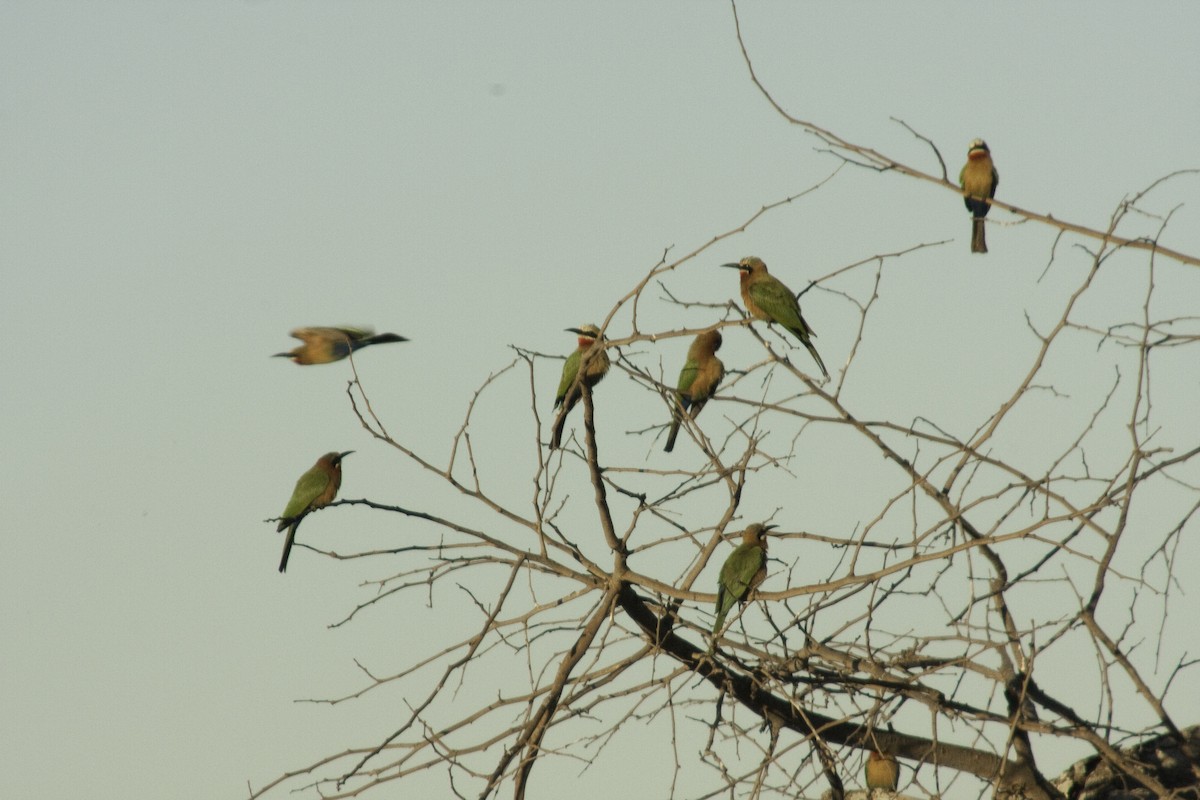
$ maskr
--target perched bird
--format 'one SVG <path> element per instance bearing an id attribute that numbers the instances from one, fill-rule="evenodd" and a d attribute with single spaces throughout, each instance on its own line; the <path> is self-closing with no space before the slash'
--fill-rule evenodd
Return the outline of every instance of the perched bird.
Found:
<path id="1" fill-rule="evenodd" d="M 777 526 L 754 523 L 742 533 L 742 542 L 726 560 L 719 574 L 719 584 L 716 605 L 716 617 L 712 631 L 714 638 L 721 630 L 728 613 L 735 603 L 744 603 L 766 576 L 766 555 L 767 549 L 766 532 Z"/>
<path id="2" fill-rule="evenodd" d="M 987 143 L 978 137 L 970 143 L 966 163 L 960 172 L 959 180 L 963 191 L 965 207 L 973 214 L 972 226 L 971 253 L 987 253 L 984 219 L 992 206 L 984 199 L 989 200 L 994 197 L 998 183 L 998 174 L 994 166 Z"/>
<path id="3" fill-rule="evenodd" d="M 279 568 L 280 573 L 285 572 L 297 529 L 303 518 L 310 512 L 325 506 L 333 501 L 339 489 L 342 477 L 341 462 L 344 457 L 355 451 L 328 452 L 317 460 L 316 464 L 302 475 L 297 482 L 291 498 L 281 516 L 277 531 L 288 530 Z"/>
<path id="4" fill-rule="evenodd" d="M 821 358 L 811 341 L 815 333 L 803 318 L 796 295 L 781 282 L 769 274 L 765 263 L 757 257 L 747 257 L 736 263 L 729 263 L 721 266 L 739 269 L 741 295 L 746 309 L 754 318 L 780 324 L 800 340 L 810 353 L 825 377 L 830 377 Z"/>
<path id="5" fill-rule="evenodd" d="M 583 356 L 596 342 L 600 335 L 600 329 L 595 324 L 587 324 L 577 328 L 568 328 L 567 331 L 578 334 L 578 347 L 565 361 L 553 408 L 562 408 L 554 424 L 550 449 L 560 448 L 562 435 L 567 417 L 582 395 L 581 387 L 575 383 Z M 606 374 L 610 366 L 610 359 L 602 347 L 590 357 L 581 382 L 590 388 L 594 387 Z"/>
<path id="6" fill-rule="evenodd" d="M 865 766 L 865 776 L 868 794 L 873 793 L 875 789 L 883 789 L 894 793 L 898 785 L 899 773 L 899 767 L 895 758 L 889 755 L 884 755 L 872 749 Z"/>
<path id="7" fill-rule="evenodd" d="M 719 330 L 711 329 L 696 336 L 689 348 L 686 362 L 679 375 L 672 419 L 664 451 L 671 452 L 674 447 L 684 414 L 688 412 L 693 420 L 716 390 L 724 375 L 724 365 L 715 354 L 722 344 L 722 336 Z"/>
<path id="8" fill-rule="evenodd" d="M 391 333 L 375 334 L 369 329 L 362 329 L 347 327 L 307 327 L 295 329 L 289 333 L 292 337 L 301 340 L 303 344 L 288 352 L 273 354 L 273 357 L 288 357 L 296 364 L 305 365 L 329 363 L 343 359 L 352 352 L 373 344 L 409 341 L 404 337 Z"/>

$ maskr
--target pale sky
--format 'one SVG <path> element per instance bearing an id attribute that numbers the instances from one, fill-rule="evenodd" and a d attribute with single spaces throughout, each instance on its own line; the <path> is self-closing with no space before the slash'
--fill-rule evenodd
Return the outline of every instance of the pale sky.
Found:
<path id="1" fill-rule="evenodd" d="M 562 354 L 574 345 L 564 328 L 599 320 L 670 249 L 675 258 L 738 226 L 759 208 L 823 181 L 839 162 L 773 111 L 747 77 L 728 4 L 205 2 L 76 3 L 0 1 L 0 325 L 5 333 L 0 621 L 0 795 L 25 798 L 233 798 L 325 755 L 375 743 L 394 726 L 405 692 L 333 707 L 293 701 L 340 696 L 363 685 L 355 658 L 387 674 L 410 662 L 462 597 L 401 613 L 396 605 L 345 628 L 330 629 L 374 591 L 363 583 L 401 568 L 384 560 L 335 561 L 298 547 L 285 577 L 276 573 L 281 537 L 263 520 L 279 515 L 298 476 L 324 451 L 352 449 L 341 494 L 455 514 L 470 522 L 474 513 L 363 431 L 347 404 L 348 363 L 302 369 L 268 355 L 292 347 L 287 331 L 301 325 L 366 324 L 413 340 L 364 351 L 355 363 L 389 429 L 421 452 L 444 459 L 475 388 L 514 358 L 509 345 Z M 955 176 L 972 138 L 987 138 L 1001 176 L 999 199 L 1101 229 L 1120 201 L 1174 170 L 1200 167 L 1200 4 L 753 4 L 740 7 L 743 34 L 760 77 L 793 114 L 932 173 L 938 167 L 928 148 L 890 118 L 897 117 L 937 143 Z M 879 320 L 894 324 L 894 349 L 862 353 L 861 414 L 907 421 L 925 413 L 968 434 L 1000 401 L 986 381 L 1025 368 L 1036 344 L 1024 320 L 1048 306 L 1042 275 L 1056 232 L 994 211 L 986 258 L 968 256 L 969 220 L 959 198 L 930 184 L 846 168 L 829 185 L 717 245 L 672 280 L 672 288 L 708 303 L 736 297 L 736 279 L 718 264 L 757 254 L 794 287 L 874 254 L 952 239 L 902 262 Z M 855 525 L 853 466 L 823 452 L 781 494 L 761 490 L 752 502 L 797 530 Z M 433 528 L 344 506 L 306 520 L 300 537 L 341 553 L 436 539 Z M 527 384 L 510 379 L 514 423 L 486 441 L 511 473 L 496 490 L 519 501 L 530 493 Z M 1180 204 L 1163 244 L 1200 254 L 1200 177 L 1171 181 L 1151 203 L 1162 214 Z M 827 363 L 843 367 L 855 325 L 836 298 L 804 300 Z M 1162 406 L 1167 440 L 1193 447 L 1198 368 Z M 1198 592 L 1187 584 L 1171 609 L 1178 653 L 1200 651 Z M 608 432 L 614 456 L 650 460 L 647 440 L 624 433 L 653 424 L 662 407 L 647 407 Z M 578 800 L 611 796 L 617 752 L 571 785 Z M 1180 314 L 1194 313 L 1200 272 L 1173 265 Z M 448 796 L 435 774 L 377 796 Z M 539 363 L 539 400 L 552 397 L 558 363 Z M 668 326 L 683 324 L 680 311 L 647 305 Z M 660 352 L 668 373 L 684 350 L 676 341 Z M 728 347 L 727 364 L 752 351 L 748 339 Z M 1193 525 L 1180 556 L 1200 557 Z M 1112 372 L 1075 377 L 1108 385 Z M 483 418 L 504 425 L 502 403 Z M 534 797 L 562 796 L 536 783 Z M 1113 308 L 1128 299 L 1114 284 Z"/>

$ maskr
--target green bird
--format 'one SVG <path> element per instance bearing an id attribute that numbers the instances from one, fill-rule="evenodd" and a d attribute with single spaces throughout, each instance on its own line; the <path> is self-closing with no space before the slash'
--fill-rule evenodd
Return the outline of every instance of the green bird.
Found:
<path id="1" fill-rule="evenodd" d="M 355 451 L 326 453 L 318 459 L 314 466 L 304 473 L 297 482 L 292 495 L 280 519 L 277 532 L 288 529 L 279 569 L 280 573 L 285 572 L 297 529 L 300 523 L 307 514 L 331 503 L 335 498 L 341 483 L 342 475 L 341 462 L 344 457 Z"/>
<path id="2" fill-rule="evenodd" d="M 987 143 L 978 137 L 970 143 L 966 163 L 960 172 L 959 181 L 963 191 L 965 207 L 973 214 L 972 226 L 971 253 L 987 253 L 984 219 L 991 208 L 990 202 L 985 201 L 994 198 L 998 183 L 998 173 L 994 166 Z"/>
<path id="3" fill-rule="evenodd" d="M 344 359 L 352 352 L 373 344 L 409 341 L 405 337 L 392 333 L 374 334 L 371 329 L 346 327 L 306 327 L 293 330 L 289 335 L 302 341 L 301 345 L 290 351 L 275 354 L 271 357 L 286 357 L 300 365 L 324 364 Z"/>
<path id="4" fill-rule="evenodd" d="M 825 378 L 829 377 L 826 367 L 811 340 L 816 334 L 803 318 L 796 295 L 778 279 L 768 273 L 767 265 L 758 257 L 745 257 L 740 262 L 725 264 L 721 266 L 740 269 L 740 289 L 745 308 L 755 318 L 772 323 L 778 323 L 794 335 L 806 348 L 814 359 Z"/>
<path id="5" fill-rule="evenodd" d="M 766 576 L 767 532 L 777 526 L 756 523 L 748 527 L 742 534 L 742 541 L 726 560 L 720 571 L 715 620 L 712 631 L 714 639 L 720 633 L 728 613 L 735 603 L 744 603 Z"/>
<path id="6" fill-rule="evenodd" d="M 894 793 L 897 787 L 899 778 L 899 765 L 894 757 L 872 750 L 865 765 L 865 778 L 869 796 L 877 789 L 882 789 Z"/>
<path id="7" fill-rule="evenodd" d="M 679 375 L 672 419 L 664 451 L 670 453 L 673 449 L 685 412 L 694 420 L 716 390 L 724 375 L 724 365 L 714 354 L 722 346 L 722 336 L 719 330 L 711 329 L 696 336 L 689 348 L 686 362 Z"/>
<path id="8" fill-rule="evenodd" d="M 565 329 L 578 335 L 578 347 L 565 361 L 554 404 L 555 409 L 561 408 L 554 425 L 550 446 L 550 450 L 559 449 L 567 416 L 582 396 L 582 390 L 576 381 L 583 355 L 595 345 L 601 336 L 599 327 L 589 323 L 576 328 Z M 610 366 L 610 360 L 601 343 L 600 349 L 590 357 L 582 382 L 591 389 L 607 374 Z"/>

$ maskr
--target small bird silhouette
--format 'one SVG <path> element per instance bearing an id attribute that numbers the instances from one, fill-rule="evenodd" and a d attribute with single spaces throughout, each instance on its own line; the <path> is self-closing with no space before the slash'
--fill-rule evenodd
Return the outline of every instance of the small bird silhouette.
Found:
<path id="1" fill-rule="evenodd" d="M 689 348 L 686 362 L 679 375 L 672 419 L 664 451 L 671 452 L 674 447 L 684 414 L 689 414 L 693 421 L 716 390 L 724 375 L 724 365 L 714 354 L 722 346 L 722 336 L 719 330 L 711 329 L 696 336 Z"/>
<path id="2" fill-rule="evenodd" d="M 288 529 L 279 569 L 280 573 L 285 572 L 297 529 L 300 523 L 307 514 L 332 502 L 335 498 L 341 483 L 342 475 L 341 462 L 343 458 L 355 451 L 326 453 L 318 459 L 314 466 L 304 473 L 297 482 L 292 495 L 279 521 L 277 532 Z"/>
<path id="3" fill-rule="evenodd" d="M 578 347 L 565 361 L 553 408 L 561 409 L 554 424 L 550 446 L 550 450 L 559 449 L 567 416 L 582 396 L 582 390 L 576 381 L 583 355 L 593 346 L 600 337 L 600 330 L 595 324 L 586 324 L 576 328 L 565 329 L 578 335 Z M 589 388 L 594 387 L 608 372 L 611 360 L 602 347 L 590 357 L 582 382 Z"/>
<path id="4" fill-rule="evenodd" d="M 966 163 L 960 172 L 959 181 L 963 191 L 965 207 L 973 214 L 972 225 L 971 253 L 987 253 L 985 226 L 985 218 L 992 206 L 984 200 L 994 198 L 998 183 L 998 174 L 994 166 L 989 147 L 983 139 L 977 138 L 970 143 Z"/>
<path id="5" fill-rule="evenodd" d="M 740 262 L 725 264 L 721 266 L 740 269 L 740 290 L 745 308 L 754 318 L 779 324 L 793 334 L 806 348 L 814 359 L 826 379 L 830 376 L 811 339 L 816 334 L 803 318 L 796 295 L 774 276 L 770 275 L 764 262 L 758 257 L 745 257 Z"/>
<path id="6" fill-rule="evenodd" d="M 777 526 L 754 523 L 742 532 L 742 541 L 726 560 L 720 571 L 715 620 L 712 631 L 714 639 L 720 633 L 728 613 L 735 603 L 745 603 L 766 577 L 767 532 Z"/>
<path id="7" fill-rule="evenodd" d="M 347 327 L 307 327 L 294 329 L 289 335 L 302 341 L 301 345 L 290 351 L 275 354 L 271 357 L 285 357 L 300 365 L 324 364 L 344 359 L 352 352 L 373 344 L 409 341 L 404 337 L 393 333 L 373 334 L 372 330 Z"/>

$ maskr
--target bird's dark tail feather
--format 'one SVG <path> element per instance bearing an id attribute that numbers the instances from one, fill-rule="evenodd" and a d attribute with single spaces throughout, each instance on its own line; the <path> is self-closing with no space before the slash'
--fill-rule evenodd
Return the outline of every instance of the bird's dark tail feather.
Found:
<path id="1" fill-rule="evenodd" d="M 295 534 L 299 523 L 297 521 L 289 526 L 288 531 L 283 550 L 279 570 L 281 573 L 285 572 L 292 547 L 294 543 Z"/>
<path id="2" fill-rule="evenodd" d="M 559 449 L 567 417 L 579 401 L 582 393 L 576 392 L 573 393 L 569 392 L 562 403 L 553 427 L 550 449 L 553 450 Z"/>
<path id="3" fill-rule="evenodd" d="M 814 345 L 808 339 L 803 339 L 801 340 L 817 364 L 825 378 L 829 379 L 829 374 L 823 362 Z"/>
<path id="4" fill-rule="evenodd" d="M 718 606 L 712 630 L 712 636 L 714 639 L 722 630 L 729 611 L 732 607 L 732 603 L 726 604 L 723 602 Z"/>
<path id="5" fill-rule="evenodd" d="M 359 347 L 381 343 L 400 342 L 409 341 L 407 338 L 393 333 L 381 333 L 364 338 L 358 345 Z"/>
<path id="6" fill-rule="evenodd" d="M 664 452 L 672 452 L 678 435 L 681 423 L 680 417 L 676 415 L 671 423 L 666 443 L 664 448 Z"/>
<path id="7" fill-rule="evenodd" d="M 985 221 L 983 217 L 976 217 L 972 219 L 973 228 L 972 226 L 971 253 L 987 253 L 988 249 L 986 244 L 985 227 Z"/>
<path id="8" fill-rule="evenodd" d="M 550 445 L 551 450 L 560 449 L 562 436 L 565 425 L 567 414 L 567 409 L 564 409 L 558 414 L 553 427 Z"/>

